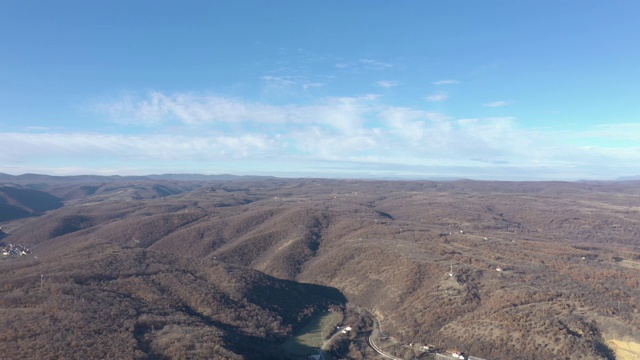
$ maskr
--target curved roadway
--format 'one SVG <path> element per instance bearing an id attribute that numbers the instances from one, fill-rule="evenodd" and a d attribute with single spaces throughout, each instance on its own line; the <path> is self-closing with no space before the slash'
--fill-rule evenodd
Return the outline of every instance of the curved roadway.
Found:
<path id="1" fill-rule="evenodd" d="M 368 338 L 368 342 L 372 349 L 378 353 L 381 356 L 388 359 L 397 360 L 403 360 L 403 359 L 390 355 L 386 353 L 375 344 L 373 340 L 373 334 L 376 330 L 376 328 L 380 330 L 380 324 L 379 320 L 375 314 L 367 309 L 366 310 L 372 315 L 375 321 L 374 329 Z M 453 358 L 439 353 L 433 353 L 436 358 L 449 359 Z M 468 359 L 471 360 L 486 360 L 480 358 L 469 356 Z"/>
<path id="2" fill-rule="evenodd" d="M 404 360 L 385 353 L 375 344 L 372 338 L 373 334 L 373 331 L 372 334 L 370 334 L 368 338 L 368 342 L 371 347 L 375 351 L 380 355 L 385 358 L 395 360 Z M 376 321 L 377 323 L 377 319 L 376 317 Z"/>

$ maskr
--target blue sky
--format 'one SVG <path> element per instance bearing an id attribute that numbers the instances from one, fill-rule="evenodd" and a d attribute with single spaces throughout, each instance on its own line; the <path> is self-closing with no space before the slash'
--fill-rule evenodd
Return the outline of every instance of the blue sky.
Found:
<path id="1" fill-rule="evenodd" d="M 4 1 L 0 4 L 0 173 L 90 174 L 217 173 L 334 177 L 462 177 L 478 179 L 541 180 L 609 179 L 640 174 L 640 21 L 640 1 L 294 1 Z"/>

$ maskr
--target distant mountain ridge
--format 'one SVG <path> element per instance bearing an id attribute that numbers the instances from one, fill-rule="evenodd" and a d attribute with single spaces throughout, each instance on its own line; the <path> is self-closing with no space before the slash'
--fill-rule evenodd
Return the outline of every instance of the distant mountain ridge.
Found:
<path id="1" fill-rule="evenodd" d="M 243 180 L 274 179 L 278 177 L 269 176 L 247 175 L 217 174 L 219 175 L 190 174 L 151 174 L 151 175 L 144 176 L 150 179 L 161 180 L 188 181 L 203 181 L 220 180 L 224 181 Z"/>
<path id="2" fill-rule="evenodd" d="M 267 179 L 274 179 L 277 177 L 269 176 L 245 175 L 217 174 L 218 175 L 193 174 L 154 174 L 139 176 L 101 175 L 71 175 L 63 176 L 28 173 L 19 175 L 12 175 L 4 173 L 0 173 L 0 182 L 11 182 L 21 184 L 33 182 L 80 182 L 84 183 L 91 182 L 106 182 L 129 181 L 165 180 L 180 181 L 204 181 L 221 180 L 225 181 L 238 180 Z"/>
<path id="3" fill-rule="evenodd" d="M 630 176 L 620 177 L 615 180 L 622 181 L 631 181 L 640 180 L 640 175 L 635 175 L 637 176 Z"/>
<path id="4" fill-rule="evenodd" d="M 32 174 L 30 173 L 18 175 L 12 175 L 4 173 L 0 173 L 0 181 L 7 182 L 12 182 L 22 184 L 28 182 L 81 182 L 85 183 L 88 182 L 101 181 L 101 182 L 142 180 L 149 179 L 143 176 L 127 176 L 113 175 L 109 176 L 95 175 L 83 175 L 63 176 L 59 176 L 40 174 Z"/>

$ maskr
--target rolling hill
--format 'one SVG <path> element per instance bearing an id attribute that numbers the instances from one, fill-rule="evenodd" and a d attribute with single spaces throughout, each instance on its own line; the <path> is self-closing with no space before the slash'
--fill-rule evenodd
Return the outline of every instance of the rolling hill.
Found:
<path id="1" fill-rule="evenodd" d="M 39 292 L 37 272 L 61 273 L 60 282 L 74 284 L 67 300 L 113 285 L 123 296 L 138 300 L 145 297 L 126 281 L 131 277 L 114 269 L 161 266 L 168 277 L 160 281 L 145 270 L 139 273 L 141 288 L 150 293 L 166 291 L 176 295 L 167 303 L 147 299 L 147 308 L 132 306 L 122 312 L 156 319 L 173 310 L 190 319 L 183 332 L 210 335 L 228 355 L 250 357 L 257 347 L 267 349 L 263 356 L 279 356 L 276 345 L 304 323 L 304 318 L 326 304 L 327 299 L 371 310 L 380 320 L 386 336 L 379 344 L 389 352 L 408 359 L 428 355 L 407 344 L 434 344 L 443 349 L 456 348 L 486 359 L 530 359 L 555 358 L 614 359 L 620 343 L 640 343 L 640 216 L 640 189 L 632 182 L 583 182 L 367 181 L 307 179 L 247 179 L 223 181 L 177 181 L 170 183 L 157 180 L 129 181 L 73 197 L 63 207 L 33 219 L 3 223 L 8 235 L 3 242 L 30 244 L 38 260 L 24 258 L 0 262 L 0 272 L 6 273 L 2 300 L 20 298 L 21 287 L 12 282 L 27 278 L 33 292 Z M 145 335 L 137 336 L 135 321 L 118 335 L 129 340 L 128 355 L 176 357 L 163 338 Z M 222 308 L 227 316 L 240 316 L 247 307 L 265 322 L 242 324 L 214 316 L 210 308 Z M 357 336 L 341 348 L 349 357 L 374 356 Z M 204 287 L 246 304 L 222 305 L 195 291 Z M 164 320 L 153 326 L 169 338 L 180 320 Z M 250 337 L 240 342 L 230 341 L 229 326 Z M 310 296 L 310 290 L 292 297 L 299 286 L 315 287 L 323 296 Z M 73 269 L 86 269 L 88 280 L 77 281 Z M 185 268 L 201 281 L 191 287 Z M 180 343 L 196 343 L 195 336 L 181 338 Z M 175 190 L 158 196 L 157 186 Z M 76 183 L 49 187 L 53 191 L 64 186 L 90 186 Z M 90 306 L 109 307 L 113 299 Z M 189 299 L 205 297 L 201 306 Z M 279 319 L 281 325 L 265 326 Z M 29 308 L 40 309 L 36 302 Z"/>
<path id="2" fill-rule="evenodd" d="M 61 199 L 45 192 L 29 189 L 25 189 L 9 186 L 0 186 L 0 222 L 12 220 L 27 217 L 40 215 L 47 211 L 56 209 L 63 206 Z"/>

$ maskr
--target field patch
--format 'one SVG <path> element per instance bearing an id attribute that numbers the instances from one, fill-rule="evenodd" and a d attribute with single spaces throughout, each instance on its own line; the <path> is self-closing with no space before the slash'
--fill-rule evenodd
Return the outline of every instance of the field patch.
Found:
<path id="1" fill-rule="evenodd" d="M 618 360 L 640 360 L 640 343 L 629 341 L 614 340 L 610 340 L 606 342 L 609 347 L 613 350 Z"/>
<path id="2" fill-rule="evenodd" d="M 624 266 L 624 267 L 636 269 L 640 269 L 640 262 L 636 261 L 628 260 L 622 260 L 620 263 L 620 265 Z"/>
<path id="3" fill-rule="evenodd" d="M 332 331 L 342 320 L 342 314 L 335 312 L 322 312 L 313 317 L 308 324 L 299 331 L 297 335 L 287 340 L 281 347 L 289 357 L 294 358 L 305 357 L 309 355 L 313 355 L 318 354 L 318 348 L 321 348 L 326 338 L 328 338 Z"/>

